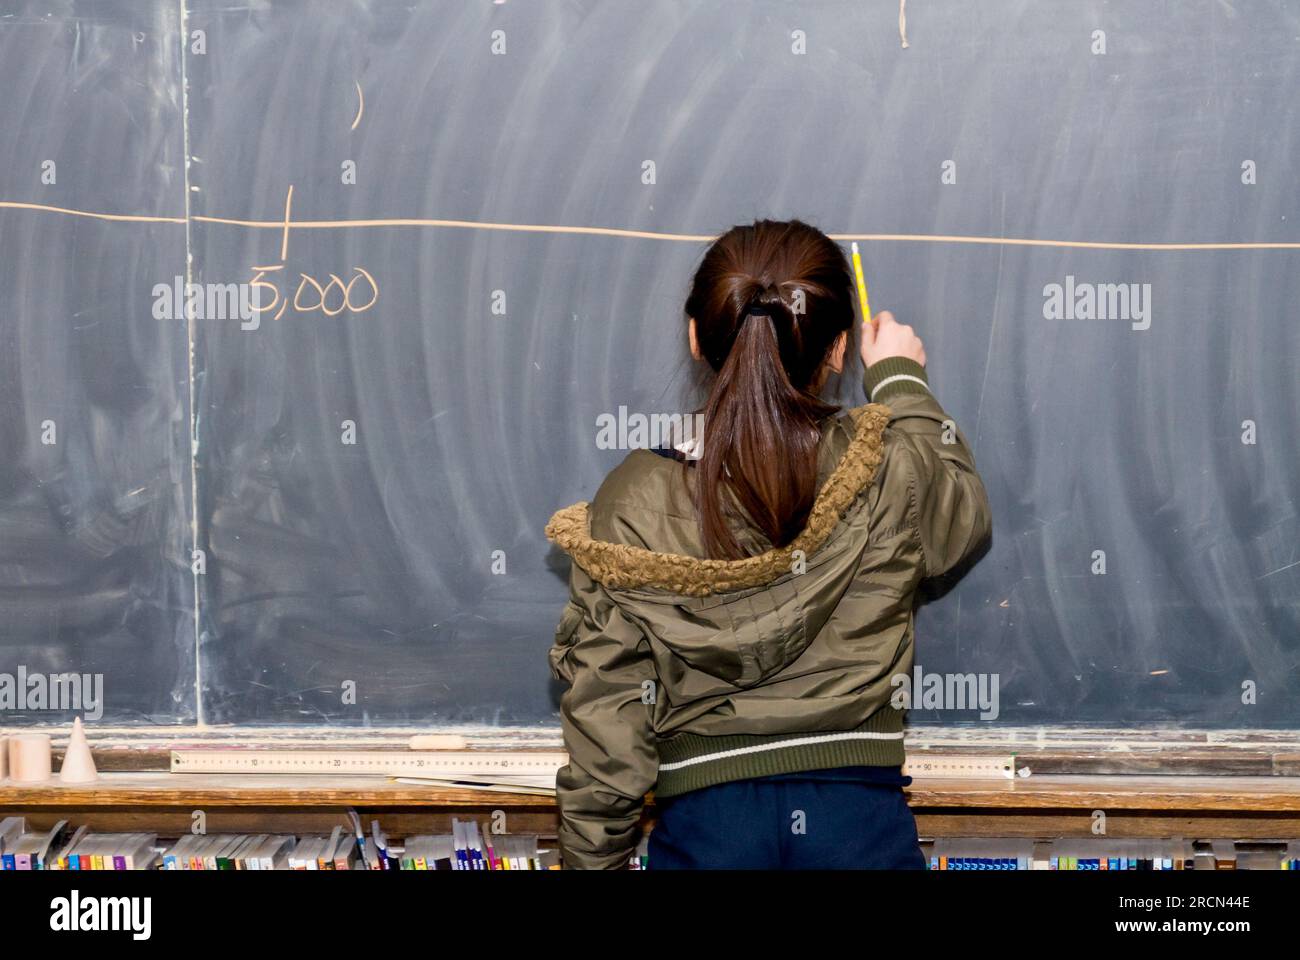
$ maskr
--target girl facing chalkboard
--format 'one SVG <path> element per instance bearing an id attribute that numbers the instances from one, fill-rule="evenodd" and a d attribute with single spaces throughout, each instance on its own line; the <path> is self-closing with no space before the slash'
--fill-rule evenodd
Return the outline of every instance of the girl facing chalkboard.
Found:
<path id="1" fill-rule="evenodd" d="M 706 251 L 685 305 L 690 349 L 712 372 L 700 430 L 681 429 L 681 442 L 632 451 L 605 480 L 592 500 L 557 511 L 546 534 L 572 558 L 569 595 L 549 655 L 553 675 L 568 683 L 560 710 L 569 763 L 557 775 L 561 851 L 567 868 L 624 868 L 635 848 L 644 795 L 653 788 L 658 817 L 649 839 L 648 868 L 923 868 L 916 827 L 903 793 L 903 711 L 894 705 L 895 679 L 913 671 L 913 602 L 920 581 L 955 568 L 990 532 L 988 500 L 965 440 L 928 389 L 923 343 L 885 311 L 861 328 L 866 404 L 846 411 L 819 398 L 829 373 L 841 371 L 854 324 L 853 281 L 843 250 L 807 223 L 763 221 L 729 230 Z"/>

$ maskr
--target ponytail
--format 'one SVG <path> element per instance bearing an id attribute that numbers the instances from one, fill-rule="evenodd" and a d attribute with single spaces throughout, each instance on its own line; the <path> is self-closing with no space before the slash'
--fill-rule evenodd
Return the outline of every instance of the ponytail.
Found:
<path id="1" fill-rule="evenodd" d="M 840 334 L 851 327 L 853 315 L 848 268 L 841 249 L 817 230 L 796 221 L 783 225 L 763 220 L 752 227 L 736 227 L 714 244 L 698 272 L 686 308 L 695 321 L 700 349 L 716 372 L 704 410 L 705 435 L 702 455 L 693 469 L 696 479 L 694 495 L 705 551 L 709 557 L 736 559 L 746 555 L 732 530 L 737 519 L 757 528 L 773 546 L 786 546 L 804 528 L 816 494 L 820 422 L 840 408 L 817 397 L 823 365 Z M 735 263 L 737 256 L 759 262 Z"/>

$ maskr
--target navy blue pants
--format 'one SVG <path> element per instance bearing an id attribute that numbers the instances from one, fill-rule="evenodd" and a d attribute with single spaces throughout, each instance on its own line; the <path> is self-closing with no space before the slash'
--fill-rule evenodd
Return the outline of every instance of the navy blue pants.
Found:
<path id="1" fill-rule="evenodd" d="M 699 789 L 657 802 L 658 817 L 648 839 L 648 869 L 926 869 L 914 819 L 902 789 L 911 778 L 880 779 L 853 778 L 860 767 L 745 779 Z"/>

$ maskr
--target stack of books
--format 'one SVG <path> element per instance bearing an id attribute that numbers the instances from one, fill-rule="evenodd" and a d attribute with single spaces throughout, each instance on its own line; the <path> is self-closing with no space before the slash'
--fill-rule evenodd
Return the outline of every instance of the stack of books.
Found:
<path id="1" fill-rule="evenodd" d="M 416 835 L 392 844 L 374 822 L 370 836 L 360 836 L 359 818 L 350 830 L 338 825 L 329 836 L 298 836 L 283 834 L 214 834 L 190 835 L 160 844 L 156 833 L 91 833 L 85 825 L 70 834 L 66 820 L 47 831 L 31 831 L 24 817 L 0 818 L 0 869 L 7 870 L 367 870 L 534 870 L 559 868 L 559 854 L 555 849 L 540 849 L 538 836 L 491 834 L 473 820 L 453 818 L 451 835 Z"/>
<path id="2" fill-rule="evenodd" d="M 47 831 L 30 831 L 24 817 L 8 817 L 0 820 L 0 869 L 17 871 L 36 870 L 153 870 L 159 863 L 156 834 L 147 833 L 90 833 L 85 825 L 69 836 L 67 821 L 61 821 Z"/>
<path id="3" fill-rule="evenodd" d="M 290 869 L 291 859 L 297 840 L 289 835 L 219 835 L 194 835 L 183 837 L 163 852 L 162 859 L 163 870 L 267 870 Z"/>

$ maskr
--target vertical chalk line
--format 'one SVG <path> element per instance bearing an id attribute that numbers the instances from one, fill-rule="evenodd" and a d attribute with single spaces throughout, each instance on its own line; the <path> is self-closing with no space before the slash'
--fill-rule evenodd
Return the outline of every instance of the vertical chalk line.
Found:
<path id="1" fill-rule="evenodd" d="M 185 305 L 188 357 L 188 393 L 189 397 L 188 456 L 190 468 L 191 530 L 192 551 L 190 558 L 193 586 L 194 642 L 194 690 L 197 728 L 205 727 L 201 679 L 201 628 L 199 571 L 195 568 L 195 555 L 199 548 L 199 504 L 197 484 L 198 418 L 196 403 L 195 353 L 196 320 L 189 308 L 188 292 L 183 299 Z M 184 158 L 183 169 L 186 292 L 193 281 L 193 258 L 191 228 L 191 147 L 190 142 L 187 65 L 188 13 L 185 0 L 178 0 L 180 19 L 180 70 L 182 109 L 181 114 Z M 206 558 L 202 569 L 206 571 Z"/>

